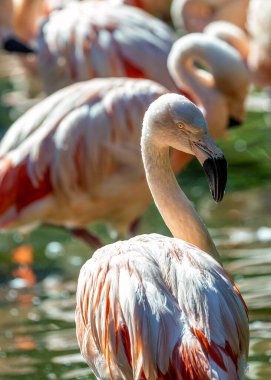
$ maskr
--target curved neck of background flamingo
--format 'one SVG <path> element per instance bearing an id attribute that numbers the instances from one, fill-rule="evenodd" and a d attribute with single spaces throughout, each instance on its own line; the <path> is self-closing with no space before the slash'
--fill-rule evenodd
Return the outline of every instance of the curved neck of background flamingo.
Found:
<path id="1" fill-rule="evenodd" d="M 142 156 L 146 174 L 147 181 L 155 203 L 164 221 L 174 237 L 184 240 L 194 245 L 213 256 L 216 260 L 220 262 L 218 253 L 210 235 L 206 227 L 190 202 L 178 184 L 171 167 L 169 155 L 169 146 L 156 146 L 150 136 L 146 131 L 149 127 L 143 126 L 141 146 L 142 144 Z"/>
<path id="2" fill-rule="evenodd" d="M 206 51 L 206 45 L 196 44 L 192 40 L 190 44 L 186 41 L 185 46 L 181 37 L 173 46 L 168 58 L 168 69 L 177 86 L 182 90 L 186 91 L 198 106 L 201 106 L 205 111 L 204 102 L 208 95 L 214 87 L 215 83 L 213 75 L 213 64 L 210 60 Z M 205 68 L 205 70 L 201 69 L 200 65 Z"/>

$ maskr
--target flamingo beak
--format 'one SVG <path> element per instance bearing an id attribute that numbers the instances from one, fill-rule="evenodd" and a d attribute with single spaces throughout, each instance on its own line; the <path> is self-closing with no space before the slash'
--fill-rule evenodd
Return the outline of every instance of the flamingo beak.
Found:
<path id="1" fill-rule="evenodd" d="M 195 155 L 201 164 L 208 178 L 210 190 L 213 198 L 216 202 L 220 202 L 223 198 L 225 190 L 227 179 L 227 162 L 222 152 L 216 145 L 213 140 L 208 136 L 204 144 L 203 140 L 199 143 L 195 142 L 191 144 Z"/>
<path id="2" fill-rule="evenodd" d="M 230 116 L 228 120 L 228 128 L 234 128 L 240 126 L 242 123 L 243 122 L 234 117 Z"/>
<path id="3" fill-rule="evenodd" d="M 20 41 L 17 37 L 11 36 L 10 36 L 4 40 L 2 45 L 3 49 L 9 52 L 20 53 L 35 53 L 35 52 L 31 47 L 27 46 L 24 42 Z"/>

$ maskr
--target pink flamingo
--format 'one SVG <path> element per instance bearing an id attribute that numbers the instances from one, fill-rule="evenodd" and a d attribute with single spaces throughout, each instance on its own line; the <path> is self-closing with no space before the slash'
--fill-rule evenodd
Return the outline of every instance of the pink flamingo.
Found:
<path id="1" fill-rule="evenodd" d="M 76 84 L 57 92 L 44 100 L 24 114 L 7 132 L 0 144 L 0 230 L 31 228 L 42 223 L 65 226 L 82 237 L 81 227 L 103 220 L 120 235 L 126 234 L 130 226 L 144 211 L 150 202 L 150 196 L 147 187 L 141 160 L 139 143 L 143 116 L 147 106 L 156 98 L 167 91 L 164 87 L 147 80 L 131 80 L 124 78 L 110 78 L 93 80 Z M 96 237 L 83 233 L 83 237 L 92 244 L 100 245 Z"/>
<path id="2" fill-rule="evenodd" d="M 76 325 L 77 337 L 81 352 L 97 379 L 181 380 L 188 379 L 210 379 L 232 380 L 243 379 L 248 352 L 249 337 L 247 309 L 239 291 L 224 269 L 214 258 L 218 258 L 217 250 L 207 230 L 195 210 L 178 185 L 170 165 L 169 149 L 173 148 L 196 156 L 208 175 L 213 197 L 216 202 L 222 199 L 226 182 L 226 162 L 221 151 L 215 144 L 207 132 L 206 122 L 198 108 L 187 99 L 177 94 L 166 94 L 153 102 L 145 114 L 141 141 L 143 161 L 147 179 L 154 201 L 174 238 L 154 234 L 138 236 L 126 241 L 119 241 L 97 250 L 91 259 L 86 262 L 80 272 L 77 292 Z"/>
<path id="3" fill-rule="evenodd" d="M 91 2 L 72 3 L 68 6 L 54 12 L 46 19 L 40 31 L 37 48 L 39 72 L 46 92 L 51 93 L 60 88 L 77 81 L 89 79 L 96 77 L 126 77 L 145 78 L 157 81 L 175 92 L 176 88 L 168 72 L 166 65 L 168 55 L 176 37 L 172 30 L 163 22 L 143 11 L 134 7 L 116 4 L 105 1 L 89 1 Z"/>
<path id="4" fill-rule="evenodd" d="M 230 22 L 244 29 L 246 24 L 247 11 L 249 0 L 173 0 L 171 7 L 171 18 L 176 29 L 184 29 L 187 33 L 196 32 L 202 32 L 205 27 L 211 22 L 221 20 Z"/>
<path id="5" fill-rule="evenodd" d="M 37 54 L 35 71 L 39 72 L 46 92 L 51 93 L 74 82 L 93 78 L 109 76 L 146 78 L 161 82 L 165 86 L 173 90 L 177 90 L 169 74 L 166 67 L 167 57 L 176 37 L 171 29 L 166 24 L 138 8 L 115 3 L 111 1 L 95 1 L 73 2 L 64 7 L 48 13 L 48 17 L 44 19 L 42 25 L 38 27 L 43 0 L 33 1 L 20 0 L 21 6 L 14 11 L 14 33 L 26 42 L 33 40 Z M 14 38 L 12 35 L 12 42 L 11 46 L 14 46 Z"/>

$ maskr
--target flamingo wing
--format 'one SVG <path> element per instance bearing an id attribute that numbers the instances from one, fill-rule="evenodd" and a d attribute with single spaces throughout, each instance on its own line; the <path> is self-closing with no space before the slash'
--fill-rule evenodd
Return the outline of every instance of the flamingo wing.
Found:
<path id="1" fill-rule="evenodd" d="M 97 251 L 94 255 L 83 267 L 79 277 L 76 314 L 77 336 L 82 354 L 98 378 L 114 378 L 159 380 L 180 379 L 239 379 L 243 375 L 248 335 L 246 309 L 239 293 L 235 289 L 227 274 L 217 262 L 201 250 L 183 241 L 154 234 L 139 236 L 130 240 L 109 245 Z"/>

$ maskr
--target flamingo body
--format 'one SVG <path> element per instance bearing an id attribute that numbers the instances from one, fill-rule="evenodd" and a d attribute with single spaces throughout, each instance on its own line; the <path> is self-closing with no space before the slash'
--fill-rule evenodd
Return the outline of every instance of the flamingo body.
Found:
<path id="1" fill-rule="evenodd" d="M 111 222 L 120 233 L 126 233 L 129 225 L 143 213 L 150 201 L 150 195 L 147 188 L 140 153 L 141 124 L 146 107 L 156 98 L 167 91 L 163 86 L 147 80 L 130 80 L 122 78 L 99 79 L 73 85 L 54 94 L 31 109 L 16 122 L 1 141 L 0 151 L 0 225 L 2 229 L 15 228 L 27 225 L 46 223 L 70 226 L 81 226 L 99 221 Z"/>
<path id="2" fill-rule="evenodd" d="M 167 57 L 175 39 L 175 35 L 166 24 L 143 11 L 133 7 L 102 2 L 92 2 L 74 3 L 50 14 L 41 29 L 38 42 L 38 57 L 41 76 L 47 92 L 52 92 L 71 83 L 96 77 L 126 77 L 147 78 L 158 82 L 172 90 L 177 90 L 166 68 Z"/>
<path id="3" fill-rule="evenodd" d="M 150 380 L 163 379 L 205 379 L 236 380 L 242 378 L 245 367 L 245 348 L 247 344 L 247 318 L 242 297 L 224 269 L 206 253 L 182 240 L 154 234 L 138 236 L 127 241 L 122 241 L 106 246 L 95 252 L 92 258 L 86 262 L 80 272 L 77 295 L 76 323 L 78 340 L 82 354 L 98 379 L 146 379 Z"/>

